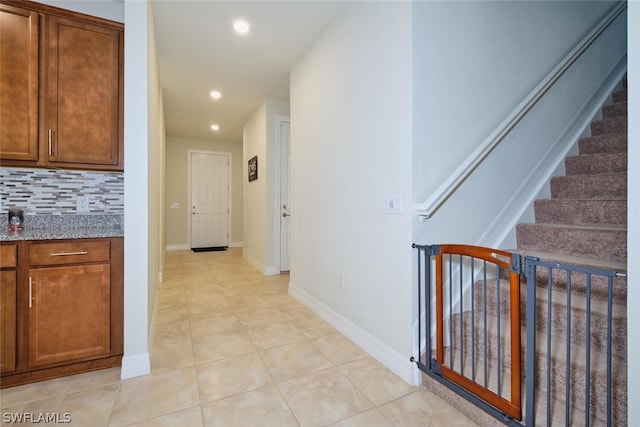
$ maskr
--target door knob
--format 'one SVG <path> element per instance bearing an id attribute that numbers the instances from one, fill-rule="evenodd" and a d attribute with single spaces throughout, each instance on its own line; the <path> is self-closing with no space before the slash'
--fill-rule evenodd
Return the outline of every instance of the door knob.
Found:
<path id="1" fill-rule="evenodd" d="M 288 213 L 283 213 L 282 216 L 284 218 L 291 216 L 292 215 L 286 214 Z"/>

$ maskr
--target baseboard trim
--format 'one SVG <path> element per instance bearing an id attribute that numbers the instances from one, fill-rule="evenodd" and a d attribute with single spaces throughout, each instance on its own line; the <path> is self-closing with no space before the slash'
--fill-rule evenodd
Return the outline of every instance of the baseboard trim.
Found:
<path id="1" fill-rule="evenodd" d="M 244 251 L 243 250 L 242 256 L 244 260 L 260 271 L 263 272 L 265 271 L 265 266 L 254 258 L 249 255 Z"/>
<path id="2" fill-rule="evenodd" d="M 189 248 L 187 244 L 176 244 L 172 245 L 167 245 L 166 247 L 166 251 L 171 251 L 188 250 Z"/>
<path id="3" fill-rule="evenodd" d="M 121 380 L 124 380 L 136 377 L 148 375 L 150 374 L 150 357 L 148 352 L 144 353 L 130 356 L 125 356 L 122 358 L 121 377 L 120 375 Z"/>
<path id="4" fill-rule="evenodd" d="M 298 300 L 348 338 L 379 362 L 410 385 L 419 385 L 421 380 L 420 374 L 416 365 L 410 362 L 409 357 L 398 353 L 361 328 L 303 290 L 290 283 L 289 286 L 289 295 Z"/>
<path id="5" fill-rule="evenodd" d="M 231 242 L 229 245 L 229 247 L 237 248 L 238 247 L 243 247 L 243 242 L 241 241 L 237 242 Z"/>

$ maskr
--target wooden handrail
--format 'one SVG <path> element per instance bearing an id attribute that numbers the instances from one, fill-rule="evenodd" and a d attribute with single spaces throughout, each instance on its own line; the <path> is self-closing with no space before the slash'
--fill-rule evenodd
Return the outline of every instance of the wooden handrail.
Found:
<path id="1" fill-rule="evenodd" d="M 434 192 L 425 202 L 415 205 L 414 211 L 423 221 L 430 218 L 496 147 L 515 127 L 566 71 L 626 8 L 628 4 L 624 1 L 619 1 L 600 21 L 542 80 L 523 100 L 465 160 Z"/>

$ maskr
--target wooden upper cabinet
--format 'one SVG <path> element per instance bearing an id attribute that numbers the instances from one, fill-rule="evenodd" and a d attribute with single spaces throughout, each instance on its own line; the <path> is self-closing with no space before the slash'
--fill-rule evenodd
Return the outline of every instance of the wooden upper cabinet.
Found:
<path id="1" fill-rule="evenodd" d="M 37 12 L 0 3 L 0 155 L 1 159 L 36 162 L 38 158 L 38 121 L 39 71 L 39 16 Z"/>
<path id="2" fill-rule="evenodd" d="M 124 32 L 122 24 L 29 1 L 0 0 L 0 160 L 3 166 L 46 167 L 93 170 L 124 170 L 124 75 Z"/>
<path id="3" fill-rule="evenodd" d="M 45 123 L 46 141 L 45 145 L 48 163 L 74 167 L 78 165 L 101 165 L 122 170 L 122 135 L 120 105 L 122 90 L 121 79 L 122 41 L 121 32 L 111 28 L 60 17 L 49 17 L 47 24 L 47 42 L 45 55 L 46 79 Z"/>

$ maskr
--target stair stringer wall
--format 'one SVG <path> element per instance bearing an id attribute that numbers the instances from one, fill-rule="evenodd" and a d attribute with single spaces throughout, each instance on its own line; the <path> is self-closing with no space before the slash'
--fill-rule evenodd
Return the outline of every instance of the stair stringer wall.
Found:
<path id="1" fill-rule="evenodd" d="M 565 157 L 573 152 L 580 137 L 586 136 L 591 122 L 598 114 L 627 70 L 626 39 L 626 12 L 623 12 L 566 72 L 504 139 L 497 147 L 431 218 L 422 223 L 417 217 L 414 222 L 414 241 L 425 243 L 458 243 L 500 248 L 515 248 L 515 226 L 529 215 L 533 219 L 532 205 L 535 199 L 543 197 L 548 190 L 550 177 L 563 174 Z M 414 348 L 419 351 L 425 348 L 425 342 L 414 342 Z M 545 130 L 544 139 L 538 138 L 540 128 Z M 417 337 L 417 321 L 413 323 L 414 337 Z M 456 299 L 453 306 L 459 308 L 461 300 Z M 448 319 L 451 313 L 446 312 L 444 317 Z M 525 149 L 535 145 L 534 151 Z M 424 312 L 417 317 L 424 320 Z M 497 175 L 495 170 L 503 170 Z M 463 295 L 469 296 L 466 289 Z"/>
<path id="2" fill-rule="evenodd" d="M 588 99 L 573 120 L 549 147 L 529 174 L 523 181 L 475 244 L 491 247 L 511 249 L 516 248 L 515 228 L 518 223 L 535 222 L 533 211 L 533 204 L 536 199 L 550 198 L 549 183 L 552 177 L 564 175 L 564 161 L 568 156 L 577 154 L 577 145 L 580 138 L 590 135 L 590 123 L 601 114 L 601 109 L 610 99 L 611 94 L 617 86 L 627 70 L 625 53 Z"/>
<path id="3" fill-rule="evenodd" d="M 470 244 L 494 247 L 501 246 L 508 234 L 523 214 L 526 206 L 533 200 L 602 105 L 626 70 L 626 13 L 622 12 L 600 36 L 546 93 L 542 98 L 429 219 L 422 223 L 416 216 L 414 223 L 414 241 L 422 243 L 436 243 L 440 242 Z M 541 165 L 541 157 L 553 166 Z M 483 135 L 478 135 L 478 145 L 482 142 Z M 522 204 L 523 197 L 530 202 Z"/>

